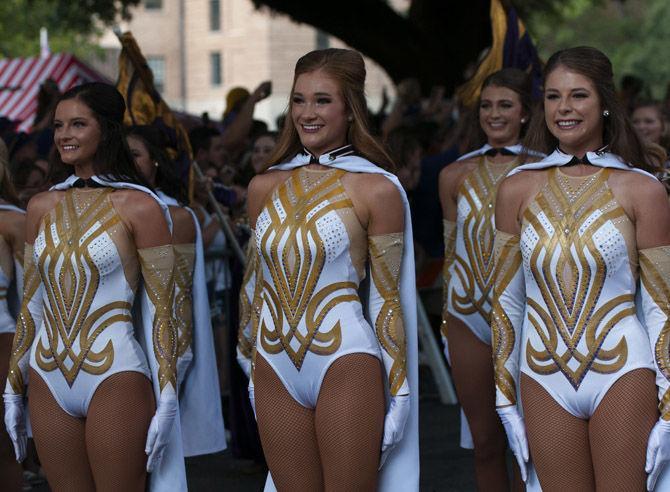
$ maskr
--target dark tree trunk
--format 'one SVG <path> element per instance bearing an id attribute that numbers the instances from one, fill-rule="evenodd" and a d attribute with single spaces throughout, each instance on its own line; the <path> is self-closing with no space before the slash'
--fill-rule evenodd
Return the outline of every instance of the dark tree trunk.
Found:
<path id="1" fill-rule="evenodd" d="M 463 72 L 467 65 L 475 60 L 483 49 L 490 45 L 491 39 L 489 17 L 490 0 L 413 0 L 407 16 L 398 15 L 384 0 L 336 0 L 332 2 L 317 2 L 305 0 L 252 0 L 257 7 L 266 7 L 289 16 L 295 21 L 311 25 L 338 38 L 380 64 L 396 83 L 407 77 L 417 77 L 425 92 L 435 85 L 444 85 L 449 93 L 463 81 Z"/>

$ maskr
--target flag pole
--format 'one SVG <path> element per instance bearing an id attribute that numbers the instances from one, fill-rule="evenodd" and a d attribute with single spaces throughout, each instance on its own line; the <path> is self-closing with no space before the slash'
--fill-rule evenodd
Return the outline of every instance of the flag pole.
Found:
<path id="1" fill-rule="evenodd" d="M 210 204 L 217 218 L 228 241 L 232 248 L 234 255 L 243 267 L 246 267 L 246 257 L 234 234 L 230 225 L 223 212 L 219 203 L 215 198 L 211 189 L 207 189 L 207 194 Z M 192 161 L 191 165 L 199 181 L 202 180 L 204 177 L 196 161 Z"/>

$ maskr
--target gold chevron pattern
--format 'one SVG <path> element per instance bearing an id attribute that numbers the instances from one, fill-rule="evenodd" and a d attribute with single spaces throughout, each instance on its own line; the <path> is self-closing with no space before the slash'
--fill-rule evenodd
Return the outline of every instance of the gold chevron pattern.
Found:
<path id="1" fill-rule="evenodd" d="M 622 320 L 635 312 L 633 294 L 620 295 L 604 302 L 596 309 L 600 301 L 607 274 L 606 254 L 620 254 L 620 251 L 602 253 L 595 241 L 598 232 L 606 225 L 614 225 L 628 220 L 623 209 L 619 206 L 607 185 L 609 169 L 603 169 L 584 179 L 569 178 L 555 168 L 549 171 L 548 182 L 524 213 L 524 230 L 530 227 L 537 236 L 536 244 L 525 254 L 531 274 L 542 296 L 541 301 L 528 298 L 527 319 L 542 341 L 544 347 L 538 350 L 528 342 L 526 349 L 526 359 L 530 368 L 540 374 L 550 374 L 561 371 L 576 390 L 587 372 L 612 373 L 620 369 L 627 361 L 627 343 L 623 335 L 613 349 L 605 350 L 602 345 L 613 327 Z M 583 339 L 586 343 L 586 352 L 580 351 L 579 344 Z M 559 339 L 566 348 L 560 352 Z"/>
<path id="2" fill-rule="evenodd" d="M 40 340 L 36 345 L 35 356 L 38 366 L 45 371 L 60 370 L 70 387 L 80 371 L 98 375 L 106 372 L 113 363 L 114 348 L 111 340 L 98 352 L 92 351 L 92 345 L 103 330 L 117 322 L 132 322 L 129 303 L 121 301 L 110 303 L 94 310 L 90 309 L 100 286 L 101 276 L 98 264 L 105 260 L 92 257 L 88 246 L 104 234 L 109 234 L 113 227 L 121 222 L 109 200 L 110 188 L 85 192 L 69 190 L 53 211 L 44 217 L 42 231 L 46 245 L 38 257 L 37 266 L 43 281 L 45 298 L 44 309 L 44 324 L 48 341 L 47 347 Z"/>
<path id="3" fill-rule="evenodd" d="M 517 159 L 505 164 L 492 164 L 482 157 L 476 168 L 467 175 L 458 193 L 459 202 L 464 201 L 470 211 L 464 219 L 458 218 L 458 222 L 463 221 L 458 233 L 462 235 L 462 240 L 464 244 L 465 256 L 456 252 L 453 269 L 465 291 L 460 292 L 452 288 L 452 302 L 454 310 L 466 316 L 478 312 L 485 320 L 490 321 L 491 297 L 493 285 L 493 275 L 494 263 L 493 259 L 494 237 L 494 210 L 498 183 L 517 165 Z"/>
<path id="4" fill-rule="evenodd" d="M 327 239 L 334 242 L 337 238 L 322 238 L 316 221 L 340 220 L 334 212 L 354 207 L 339 180 L 345 171 L 334 169 L 318 172 L 298 168 L 274 192 L 265 209 L 269 217 L 269 225 L 262 235 L 259 246 L 263 261 L 269 272 L 270 278 L 262 278 L 262 299 L 268 310 L 272 322 L 270 327 L 264 319 L 260 323 L 260 341 L 263 348 L 269 355 L 285 351 L 299 371 L 308 351 L 318 355 L 330 355 L 339 348 L 342 338 L 340 322 L 325 330 L 322 324 L 327 314 L 340 303 L 359 300 L 356 282 L 338 282 L 327 285 L 316 291 L 327 256 Z M 303 333 L 298 328 L 303 318 L 307 330 Z"/>

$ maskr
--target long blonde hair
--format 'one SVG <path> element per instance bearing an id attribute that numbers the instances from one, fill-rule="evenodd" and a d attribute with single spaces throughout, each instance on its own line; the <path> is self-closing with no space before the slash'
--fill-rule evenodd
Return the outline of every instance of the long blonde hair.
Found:
<path id="1" fill-rule="evenodd" d="M 300 58 L 296 63 L 293 82 L 287 110 L 287 118 L 274 150 L 268 159 L 267 167 L 285 162 L 291 159 L 303 149 L 296 129 L 291 120 L 292 97 L 297 78 L 302 74 L 308 73 L 318 70 L 322 70 L 335 80 L 339 87 L 345 103 L 346 110 L 352 120 L 349 125 L 346 142 L 352 145 L 358 154 L 377 165 L 389 171 L 393 171 L 395 166 L 389 155 L 382 145 L 371 133 L 368 122 L 368 112 L 364 89 L 366 74 L 365 63 L 359 52 L 346 49 L 329 48 L 310 52 Z"/>

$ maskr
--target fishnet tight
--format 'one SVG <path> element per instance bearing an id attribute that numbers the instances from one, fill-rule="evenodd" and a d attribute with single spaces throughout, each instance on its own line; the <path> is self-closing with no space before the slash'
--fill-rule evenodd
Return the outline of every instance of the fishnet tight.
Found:
<path id="1" fill-rule="evenodd" d="M 507 472 L 505 455 L 507 444 L 505 432 L 495 409 L 495 389 L 491 347 L 483 342 L 461 321 L 451 316 L 447 316 L 447 334 L 452 374 L 459 401 L 466 415 L 473 439 L 474 445 L 475 471 L 478 490 L 495 492 L 510 490 L 510 482 Z"/>
<path id="2" fill-rule="evenodd" d="M 304 408 L 292 398 L 272 369 L 262 356 L 257 356 L 255 371 L 255 398 L 259 431 L 263 448 L 275 485 L 280 492 L 287 491 L 376 491 L 384 414 L 384 395 L 381 365 L 378 359 L 368 354 L 350 354 L 340 358 L 331 365 L 323 381 L 315 410 Z"/>
<path id="3" fill-rule="evenodd" d="M 99 385 L 90 403 L 86 419 L 75 418 L 64 412 L 53 397 L 48 387 L 37 373 L 31 369 L 29 387 L 30 415 L 36 446 L 52 492 L 125 491 L 144 492 L 146 479 L 146 455 L 144 451 L 149 423 L 156 409 L 150 381 L 142 374 L 135 372 L 122 372 L 111 376 Z"/>
<path id="4" fill-rule="evenodd" d="M 525 375 L 521 374 L 521 392 L 531 458 L 537 471 L 544 492 L 563 491 L 636 491 L 645 490 L 646 475 L 644 469 L 647 442 L 650 431 L 658 418 L 656 390 L 653 372 L 645 369 L 638 369 L 625 374 L 610 388 L 593 415 L 588 421 L 577 418 L 566 411 L 536 381 Z"/>
<path id="5" fill-rule="evenodd" d="M 4 426 L 4 405 L 0 401 L 0 482 L 2 490 L 8 492 L 15 492 L 21 490 L 22 480 L 22 470 L 20 464 L 16 461 L 13 446 Z M 0 335 L 0 386 L 4 391 L 7 375 L 10 355 L 13 339 L 13 334 L 9 333 Z"/>

